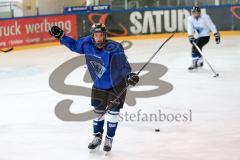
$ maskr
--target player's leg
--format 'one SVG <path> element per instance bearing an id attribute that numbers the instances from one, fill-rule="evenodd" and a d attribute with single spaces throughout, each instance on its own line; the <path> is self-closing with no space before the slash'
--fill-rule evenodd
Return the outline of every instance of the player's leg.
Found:
<path id="1" fill-rule="evenodd" d="M 188 69 L 190 70 L 195 69 L 200 66 L 201 68 L 203 65 L 203 58 L 202 56 L 194 45 L 192 47 L 192 63 L 190 67 Z M 202 49 L 203 46 L 207 44 L 209 40 L 209 36 L 205 36 L 207 37 L 198 37 L 200 38 L 196 39 L 196 42 L 195 42 L 200 49 Z"/>
<path id="2" fill-rule="evenodd" d="M 199 40 L 197 42 L 198 47 L 202 50 L 203 46 L 204 46 L 209 42 L 210 36 L 205 36 L 207 37 L 203 37 L 199 38 Z M 203 65 L 204 61 L 202 56 L 199 52 L 200 51 L 196 51 L 198 52 L 198 56 L 197 66 L 199 67 L 203 67 Z"/>
<path id="3" fill-rule="evenodd" d="M 193 44 L 192 49 L 192 55 L 191 53 L 192 59 L 192 63 L 188 68 L 188 70 L 192 70 L 197 68 L 197 63 L 199 58 L 199 54 L 200 54 L 196 48 L 195 48 Z M 197 39 L 196 42 L 197 43 L 199 39 Z"/>
<path id="4" fill-rule="evenodd" d="M 123 108 L 124 103 L 126 95 L 126 91 L 120 98 L 119 100 L 119 104 L 118 104 L 108 111 L 107 117 L 108 115 L 107 124 L 107 133 L 104 144 L 103 150 L 108 152 L 109 151 L 111 150 L 112 146 L 113 139 L 115 135 L 117 128 L 119 120 L 120 109 Z M 116 96 L 111 95 L 113 94 L 117 95 L 125 88 L 126 84 L 125 80 L 123 80 L 120 84 L 111 91 L 112 94 L 109 95 L 109 101 L 113 100 Z"/>
<path id="5" fill-rule="evenodd" d="M 115 135 L 117 128 L 119 120 L 120 108 L 117 106 L 113 108 L 109 111 L 108 110 L 107 117 L 108 115 L 107 120 L 107 133 L 105 139 L 103 150 L 108 152 L 109 151 L 111 150 L 112 146 L 113 139 Z"/>
<path id="6" fill-rule="evenodd" d="M 93 87 L 92 89 L 91 100 L 91 104 L 94 108 L 94 111 L 100 113 L 102 113 L 105 109 L 107 105 L 107 100 L 108 96 L 107 92 L 103 90 L 97 89 Z M 102 140 L 102 136 L 104 131 L 103 126 L 104 128 L 104 115 L 101 119 L 97 118 L 93 120 L 93 131 L 94 139 L 89 143 L 88 148 L 90 149 L 94 149 L 100 145 L 101 145 Z"/>

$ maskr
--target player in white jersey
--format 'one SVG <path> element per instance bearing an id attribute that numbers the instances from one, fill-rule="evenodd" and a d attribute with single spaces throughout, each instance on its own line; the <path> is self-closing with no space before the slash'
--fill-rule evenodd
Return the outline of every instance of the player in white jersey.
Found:
<path id="1" fill-rule="evenodd" d="M 190 43 L 191 43 L 192 45 L 194 41 L 201 50 L 202 50 L 202 47 L 208 43 L 210 38 L 210 34 L 208 33 L 213 32 L 213 35 L 214 33 L 216 43 L 219 44 L 220 42 L 220 35 L 216 28 L 216 27 L 209 16 L 210 15 L 205 14 L 201 14 L 201 10 L 200 7 L 194 6 L 192 10 L 192 14 L 189 18 L 188 16 L 188 23 L 187 30 Z M 203 60 L 202 56 L 197 49 L 196 49 L 193 44 L 192 48 L 192 65 L 187 69 L 192 70 L 203 66 Z"/>

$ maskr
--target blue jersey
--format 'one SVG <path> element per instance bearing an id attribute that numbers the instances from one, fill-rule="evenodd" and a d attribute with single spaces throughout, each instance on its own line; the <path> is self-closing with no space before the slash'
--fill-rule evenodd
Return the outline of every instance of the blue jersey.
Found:
<path id="1" fill-rule="evenodd" d="M 94 87 L 96 88 L 103 89 L 108 89 L 112 88 L 116 86 L 131 73 L 131 68 L 128 62 L 124 53 L 124 50 L 121 44 L 117 42 L 110 40 L 106 40 L 106 43 L 104 47 L 100 49 L 95 46 L 93 40 L 91 36 L 87 36 L 79 39 L 80 40 L 75 40 L 67 36 L 63 36 L 63 37 L 60 41 L 60 43 L 64 45 L 74 52 L 85 55 L 86 63 L 92 79 L 94 83 Z"/>

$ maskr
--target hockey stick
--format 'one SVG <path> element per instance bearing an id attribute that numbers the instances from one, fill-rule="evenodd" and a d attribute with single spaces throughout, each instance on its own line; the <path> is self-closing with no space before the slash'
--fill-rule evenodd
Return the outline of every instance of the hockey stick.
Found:
<path id="1" fill-rule="evenodd" d="M 9 48 L 7 49 L 0 49 L 0 52 L 4 52 L 5 53 L 12 51 L 14 48 Z"/>
<path id="2" fill-rule="evenodd" d="M 194 41 L 193 44 L 199 52 L 203 57 L 206 62 L 214 74 L 213 78 L 214 76 L 215 78 L 219 76 L 219 73 L 216 73 L 212 66 L 210 64 L 205 57 L 200 49 Z"/>
<path id="3" fill-rule="evenodd" d="M 125 88 L 119 93 L 113 101 L 110 101 L 110 103 L 108 107 L 101 113 L 99 114 L 101 114 L 99 118 L 100 119 L 111 109 L 115 106 L 113 105 L 119 103 L 119 101 L 118 101 L 123 94 L 128 88 L 129 84 L 127 84 Z M 138 76 L 141 72 L 150 62 L 156 55 L 165 44 L 176 34 L 174 32 L 169 38 L 164 41 L 164 42 L 158 49 L 149 59 L 141 68 L 137 73 Z"/>

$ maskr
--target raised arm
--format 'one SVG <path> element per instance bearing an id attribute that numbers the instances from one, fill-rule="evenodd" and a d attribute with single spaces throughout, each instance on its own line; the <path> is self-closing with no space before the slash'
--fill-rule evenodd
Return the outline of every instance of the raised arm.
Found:
<path id="1" fill-rule="evenodd" d="M 71 51 L 76 52 L 82 54 L 84 54 L 83 46 L 84 44 L 84 39 L 82 39 L 76 40 L 72 38 L 67 36 L 63 36 L 60 40 L 60 43 L 64 45 L 70 49 Z"/>
<path id="2" fill-rule="evenodd" d="M 55 37 L 56 39 L 60 40 L 60 43 L 64 45 L 70 49 L 71 51 L 76 52 L 82 54 L 84 54 L 83 45 L 84 47 L 84 38 L 82 38 L 78 40 L 76 40 L 68 36 L 64 35 L 64 31 L 60 28 L 57 26 L 53 26 L 49 31 L 50 35 Z"/>

